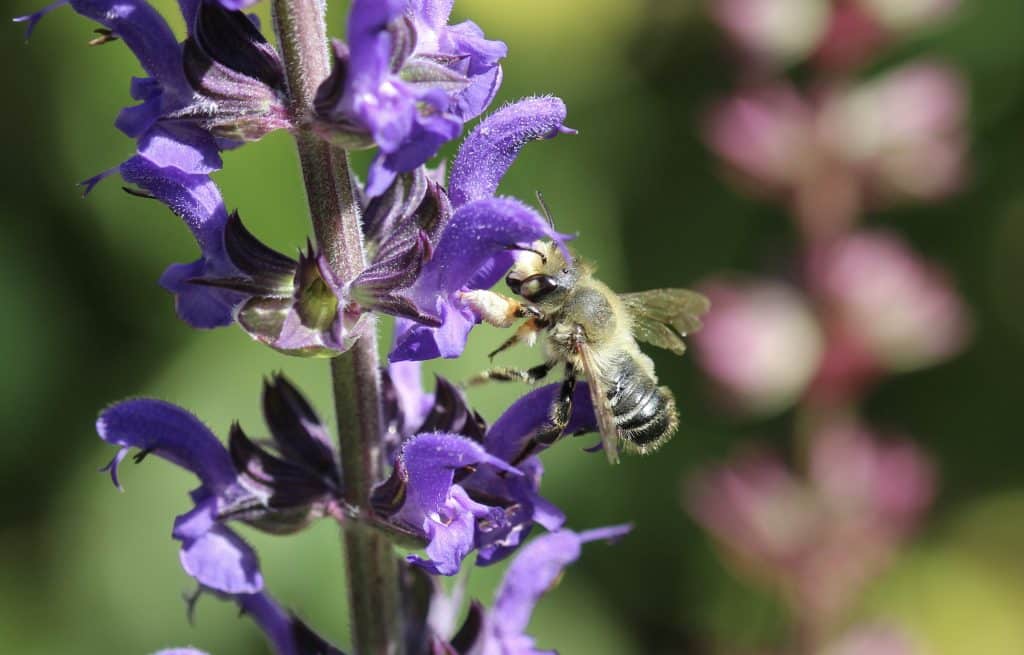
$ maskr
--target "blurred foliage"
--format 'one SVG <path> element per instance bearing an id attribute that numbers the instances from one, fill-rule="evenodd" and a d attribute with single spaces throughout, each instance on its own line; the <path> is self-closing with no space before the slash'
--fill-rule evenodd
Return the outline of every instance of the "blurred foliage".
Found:
<path id="1" fill-rule="evenodd" d="M 66 8 L 46 18 L 26 48 L 18 26 L 7 26 L 2 85 L 15 94 L 5 103 L 0 286 L 7 316 L 2 325 L 0 489 L 5 519 L 0 530 L 0 630 L 7 653 L 143 653 L 192 642 L 217 655 L 261 652 L 261 636 L 228 605 L 204 597 L 190 628 L 179 593 L 190 589 L 169 536 L 172 518 L 186 508 L 190 477 L 154 459 L 125 471 L 126 494 L 118 494 L 96 470 L 114 453 L 93 435 L 94 416 L 104 404 L 129 395 L 155 395 L 192 409 L 222 436 L 235 417 L 255 435 L 263 429 L 257 409 L 261 376 L 282 369 L 296 381 L 330 422 L 327 371 L 323 362 L 284 359 L 251 342 L 237 329 L 195 333 L 175 319 L 170 298 L 154 283 L 166 264 L 193 259 L 195 247 L 185 228 L 157 203 L 125 196 L 112 178 L 83 201 L 73 183 L 126 158 L 133 145 L 111 126 L 138 66 L 121 44 L 86 48 L 93 26 Z M 1024 365 L 1024 312 L 1019 289 L 1024 259 L 1024 189 L 1020 183 L 1020 145 L 1024 132 L 1024 6 L 1016 0 L 966 0 L 952 21 L 889 53 L 890 62 L 928 51 L 962 68 L 972 87 L 973 179 L 967 191 L 938 207 L 887 212 L 869 220 L 903 232 L 922 253 L 949 268 L 977 316 L 977 338 L 968 353 L 943 367 L 892 379 L 869 400 L 869 419 L 910 432 L 934 453 L 943 473 L 940 501 L 921 540 L 873 591 L 864 612 L 902 618 L 936 654 L 1024 653 L 1021 501 L 1020 371 Z M 528 199 L 542 189 L 561 231 L 581 232 L 577 244 L 612 286 L 623 290 L 686 284 L 717 271 L 783 269 L 793 238 L 777 208 L 740 197 L 723 183 L 697 132 L 701 112 L 734 81 L 721 38 L 691 0 L 516 2 L 460 0 L 456 9 L 511 46 L 500 102 L 547 91 L 565 97 L 578 136 L 529 146 L 503 183 L 503 192 Z M 634 520 L 637 531 L 613 549 L 594 545 L 541 605 L 534 623 L 540 644 L 566 653 L 704 653 L 714 644 L 762 644 L 780 629 L 779 608 L 732 577 L 679 506 L 680 481 L 697 466 L 721 458 L 750 434 L 783 443 L 791 416 L 754 424 L 723 417 L 690 362 L 653 352 L 661 377 L 679 396 L 683 417 L 679 436 L 653 458 L 629 458 L 618 469 L 566 442 L 546 455 L 545 495 L 565 509 L 574 528 Z M 256 234 L 287 253 L 303 245 L 308 229 L 295 154 L 288 134 L 275 135 L 227 155 L 216 180 Z M 289 540 L 252 534 L 273 592 L 327 635 L 344 641 L 346 615 L 339 547 L 333 527 L 325 524 Z M 461 360 L 431 363 L 429 370 L 462 380 L 483 366 L 500 333 L 480 328 Z M 491 421 L 521 388 L 484 388 L 473 396 Z M 472 575 L 471 594 L 488 600 L 501 570 L 481 569 Z M 37 9 L 30 0 L 7 3 L 14 15 Z M 333 7 L 331 23 L 341 34 L 343 8 Z M 531 361 L 537 355 L 515 350 L 506 361 Z M 157 3 L 173 16 L 174 2 Z"/>

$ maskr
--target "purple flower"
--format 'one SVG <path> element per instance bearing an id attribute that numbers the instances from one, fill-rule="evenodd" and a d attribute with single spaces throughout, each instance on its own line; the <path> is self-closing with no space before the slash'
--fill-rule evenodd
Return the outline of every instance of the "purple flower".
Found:
<path id="1" fill-rule="evenodd" d="M 262 584 L 254 552 L 225 523 L 235 519 L 272 534 L 300 531 L 315 519 L 328 515 L 344 521 L 352 517 L 342 500 L 344 491 L 336 452 L 315 413 L 301 394 L 280 375 L 264 383 L 263 412 L 272 437 L 268 442 L 251 440 L 237 423 L 231 430 L 228 450 L 196 418 L 181 408 L 153 399 L 126 400 L 103 412 L 97 426 L 102 439 L 122 447 L 108 467 L 116 485 L 119 465 L 131 447 L 140 449 L 137 461 L 152 453 L 194 472 L 203 484 L 191 494 L 196 507 L 177 519 L 173 536 L 182 542 L 182 564 L 205 587 L 230 594 L 259 592 Z M 508 463 L 522 453 L 531 436 L 543 426 L 558 389 L 557 383 L 538 389 L 520 399 L 488 430 L 455 387 L 441 378 L 431 398 L 402 369 L 416 364 L 401 364 L 386 378 L 385 393 L 388 431 L 413 418 L 413 414 L 394 414 L 415 404 L 422 421 L 416 430 L 408 429 L 389 450 L 393 455 L 394 473 L 373 492 L 374 515 L 359 518 L 425 546 L 426 556 L 409 555 L 409 561 L 431 572 L 451 575 L 458 571 L 462 560 L 475 549 L 481 565 L 499 561 L 516 549 L 536 524 L 553 531 L 563 525 L 565 515 L 538 494 L 542 468 L 536 455 L 524 459 L 517 468 Z M 594 430 L 595 420 L 585 386 L 580 385 L 567 433 Z"/>
<path id="2" fill-rule="evenodd" d="M 536 524 L 553 531 L 564 525 L 565 516 L 538 493 L 543 469 L 537 456 L 527 457 L 514 468 L 508 464 L 522 454 L 531 437 L 544 426 L 560 385 L 554 384 L 537 389 L 515 402 L 485 433 L 481 418 L 467 407 L 462 393 L 440 377 L 433 398 L 425 395 L 419 385 L 417 364 L 405 363 L 390 366 L 384 395 L 390 399 L 386 421 L 400 441 L 392 475 L 374 491 L 374 507 L 382 517 L 426 541 L 426 558 L 410 554 L 409 561 L 432 572 L 451 576 L 459 570 L 462 560 L 475 549 L 478 553 L 477 564 L 485 565 L 500 561 L 519 546 Z M 576 391 L 574 412 L 566 429 L 567 434 L 594 430 L 596 421 L 585 384 Z M 420 429 L 406 429 L 412 416 L 423 416 Z M 433 405 L 429 412 L 422 411 L 428 401 Z"/>
<path id="3" fill-rule="evenodd" d="M 240 140 L 256 139 L 272 130 L 290 126 L 285 110 L 283 69 L 276 51 L 269 45 L 250 20 L 241 13 L 227 11 L 218 4 L 193 0 L 181 2 L 183 16 L 189 28 L 189 38 L 180 45 L 164 19 L 144 0 L 69 0 L 52 4 L 36 14 L 15 19 L 28 22 L 30 31 L 47 12 L 68 3 L 76 12 L 103 25 L 107 39 L 122 39 L 138 58 L 148 77 L 132 79 L 131 96 L 142 103 L 122 110 L 115 123 L 120 130 L 138 141 L 138 154 L 162 168 L 174 167 L 187 174 L 205 174 L 221 168 L 220 150 Z M 105 176 L 99 175 L 86 183 L 89 188 Z"/>
<path id="4" fill-rule="evenodd" d="M 311 246 L 296 262 L 264 245 L 246 230 L 237 213 L 229 214 L 219 191 L 208 175 L 186 173 L 176 168 L 161 168 L 142 156 L 133 157 L 119 167 L 123 178 L 165 204 L 185 222 L 195 236 L 203 256 L 190 264 L 175 264 L 168 268 L 159 282 L 174 295 L 178 315 L 194 328 L 222 327 L 236 321 L 252 337 L 280 351 L 302 355 L 333 355 L 348 349 L 365 326 L 364 313 L 369 310 L 409 316 L 426 323 L 437 323 L 433 318 L 422 314 L 400 291 L 412 283 L 431 253 L 450 212 L 445 194 L 420 171 L 396 180 L 395 187 L 410 179 L 422 181 L 419 195 L 388 206 L 395 215 L 387 219 L 387 234 L 369 233 L 376 239 L 370 266 L 350 284 L 343 284 Z M 371 203 L 367 216 L 383 214 Z"/>
<path id="5" fill-rule="evenodd" d="M 227 10 L 238 11 L 245 9 L 259 2 L 259 0 L 215 0 L 215 2 Z"/>
<path id="6" fill-rule="evenodd" d="M 241 520 L 262 530 L 278 533 L 298 531 L 314 519 L 336 511 L 336 499 L 342 495 L 340 475 L 333 452 L 315 415 L 298 392 L 280 376 L 266 383 L 264 391 L 264 413 L 272 435 L 273 452 L 251 442 L 238 425 L 232 428 L 230 453 L 196 417 L 178 407 L 158 400 L 140 399 L 126 400 L 103 411 L 96 426 L 102 439 L 121 448 L 106 468 L 119 489 L 118 466 L 131 448 L 137 448 L 136 462 L 151 454 L 167 460 L 197 475 L 202 486 L 190 493 L 195 507 L 176 519 L 172 536 L 182 542 L 181 561 L 183 568 L 205 588 L 230 595 L 260 593 L 263 583 L 255 551 L 225 524 L 228 519 Z"/>
<path id="7" fill-rule="evenodd" d="M 317 128 L 325 137 L 349 148 L 376 145 L 381 150 L 370 168 L 366 191 L 371 198 L 382 193 L 399 173 L 412 171 L 433 156 L 441 145 L 457 137 L 464 122 L 480 114 L 492 100 L 502 79 L 499 61 L 508 51 L 503 43 L 486 40 L 481 30 L 471 22 L 447 26 L 453 0 L 354 0 L 349 16 L 348 43 L 334 42 L 335 67 L 331 77 L 323 83 L 317 97 Z"/>
<path id="8" fill-rule="evenodd" d="M 559 580 L 565 567 L 579 558 L 583 544 L 599 540 L 614 541 L 629 533 L 631 526 L 621 525 L 595 529 L 577 533 L 567 530 L 561 530 L 538 537 L 523 548 L 511 562 L 495 595 L 493 606 L 488 611 L 479 602 L 472 603 L 467 617 L 460 629 L 453 634 L 450 614 L 446 612 L 433 615 L 430 627 L 434 634 L 434 653 L 445 655 L 541 655 L 554 651 L 540 651 L 535 648 L 535 640 L 525 633 L 535 605 Z M 432 604 L 443 604 L 446 599 L 438 592 Z"/>
<path id="9" fill-rule="evenodd" d="M 440 237 L 432 257 L 406 294 L 423 314 L 432 317 L 438 326 L 416 325 L 401 335 L 389 357 L 392 362 L 458 356 L 464 348 L 469 331 L 479 319 L 461 300 L 458 295 L 465 290 L 490 288 L 512 264 L 513 255 L 509 247 L 545 238 L 562 242 L 564 236 L 557 233 L 537 212 L 515 199 L 494 196 L 500 181 L 524 145 L 532 140 L 548 138 L 569 130 L 563 126 L 566 108 L 560 99 L 550 97 L 524 99 L 505 107 L 484 119 L 465 140 L 452 166 L 448 190 L 453 213 Z"/>

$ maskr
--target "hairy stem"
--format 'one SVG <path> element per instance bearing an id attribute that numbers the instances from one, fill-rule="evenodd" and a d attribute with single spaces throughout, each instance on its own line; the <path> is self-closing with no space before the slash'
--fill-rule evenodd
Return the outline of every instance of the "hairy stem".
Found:
<path id="1" fill-rule="evenodd" d="M 308 125 L 317 85 L 329 75 L 330 65 L 322 3 L 318 0 L 273 0 L 274 23 L 286 70 L 295 135 L 307 197 L 317 242 L 333 270 L 344 282 L 352 279 L 366 266 L 359 212 L 346 153 L 327 144 L 302 126 Z M 340 449 L 347 501 L 365 514 L 371 514 L 370 493 L 373 485 L 382 478 L 382 465 L 379 368 L 375 330 L 372 325 L 348 352 L 330 361 Z M 398 565 L 391 541 L 382 532 L 352 528 L 344 531 L 352 634 L 358 655 L 387 655 L 400 653 L 402 628 L 399 607 Z"/>

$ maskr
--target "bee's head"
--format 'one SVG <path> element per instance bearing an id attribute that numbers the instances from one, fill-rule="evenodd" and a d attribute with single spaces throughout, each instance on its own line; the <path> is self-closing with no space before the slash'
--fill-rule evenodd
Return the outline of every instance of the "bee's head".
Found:
<path id="1" fill-rule="evenodd" d="M 574 261 L 567 262 L 558 247 L 551 241 L 536 241 L 528 248 L 516 248 L 519 253 L 515 264 L 504 279 L 512 292 L 533 303 L 548 302 L 557 302 L 575 283 L 578 278 L 578 272 Z"/>

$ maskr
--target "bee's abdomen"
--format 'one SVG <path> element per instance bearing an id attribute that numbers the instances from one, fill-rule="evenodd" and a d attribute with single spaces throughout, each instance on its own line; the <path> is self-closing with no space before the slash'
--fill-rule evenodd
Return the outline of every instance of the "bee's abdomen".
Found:
<path id="1" fill-rule="evenodd" d="M 653 378 L 631 358 L 622 358 L 618 363 L 615 373 L 609 381 L 607 396 L 620 436 L 642 453 L 655 449 L 671 437 L 677 426 L 677 416 L 674 397 L 668 387 L 659 387 Z"/>

